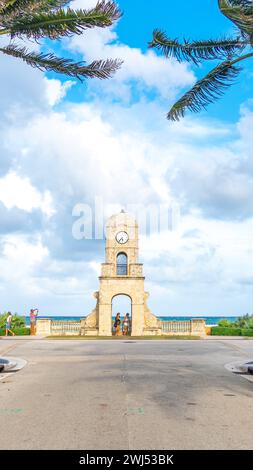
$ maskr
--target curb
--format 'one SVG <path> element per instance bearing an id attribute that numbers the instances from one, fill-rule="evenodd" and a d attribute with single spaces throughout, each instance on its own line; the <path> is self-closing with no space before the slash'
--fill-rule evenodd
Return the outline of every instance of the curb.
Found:
<path id="1" fill-rule="evenodd" d="M 0 360 L 0 372 L 7 372 L 12 371 L 10 372 L 15 372 L 23 368 L 27 363 L 28 362 L 23 359 L 14 357 L 1 357 Z"/>
<path id="2" fill-rule="evenodd" d="M 225 367 L 228 371 L 241 376 L 251 382 L 253 382 L 253 361 L 244 362 L 238 361 L 231 363 L 225 365 Z"/>

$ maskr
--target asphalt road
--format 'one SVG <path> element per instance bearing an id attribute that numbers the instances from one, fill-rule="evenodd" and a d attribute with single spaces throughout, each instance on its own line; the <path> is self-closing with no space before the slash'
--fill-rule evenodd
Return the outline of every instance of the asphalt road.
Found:
<path id="1" fill-rule="evenodd" d="M 226 370 L 224 366 L 228 362 L 253 360 L 253 341 L 248 340 L 196 341 L 99 341 L 19 340 L 12 338 L 0 340 L 0 354 L 19 357 L 29 362 L 20 372 L 7 374 L 0 381 L 0 449 L 131 449 L 253 449 L 253 383 Z"/>

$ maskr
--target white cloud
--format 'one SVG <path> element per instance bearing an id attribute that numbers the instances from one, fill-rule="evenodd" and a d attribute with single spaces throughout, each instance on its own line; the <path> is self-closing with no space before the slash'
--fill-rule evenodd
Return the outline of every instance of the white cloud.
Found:
<path id="1" fill-rule="evenodd" d="M 61 101 L 66 95 L 68 91 L 75 83 L 74 81 L 70 81 L 70 80 L 63 83 L 56 79 L 50 79 L 44 78 L 46 85 L 45 95 L 49 105 L 53 107 L 55 105 Z"/>
<path id="2" fill-rule="evenodd" d="M 33 276 L 34 270 L 38 268 L 42 262 L 48 255 L 48 250 L 42 243 L 39 237 L 36 237 L 36 239 L 30 240 L 22 235 L 10 235 L 2 238 L 2 255 L 0 261 L 0 280 L 7 290 L 5 293 L 4 298 L 9 296 L 12 297 L 16 291 L 21 293 L 25 296 L 40 292 L 40 285 Z M 5 307 L 0 304 L 0 311 Z M 8 285 L 10 290 L 8 292 Z"/>
<path id="3" fill-rule="evenodd" d="M 37 282 L 47 302 L 40 297 L 42 305 L 51 303 L 66 313 L 70 305 L 64 300 L 68 293 L 73 299 L 78 313 L 82 313 L 87 305 L 89 310 L 93 302 L 92 291 L 96 289 L 100 262 L 104 256 L 103 245 L 88 244 L 84 241 L 75 243 L 71 238 L 72 209 L 75 204 L 81 202 L 92 203 L 96 195 L 102 197 L 104 204 L 113 203 L 120 207 L 133 203 L 167 203 L 178 188 L 176 199 L 181 200 L 181 190 L 188 215 L 182 212 L 182 224 L 180 233 L 163 233 L 148 240 L 141 240 L 141 251 L 148 280 L 152 282 L 151 303 L 159 314 L 165 314 L 174 305 L 177 313 L 184 313 L 191 294 L 192 313 L 232 313 L 240 304 L 245 310 L 250 303 L 249 288 L 253 262 L 250 239 L 253 227 L 252 220 L 236 221 L 227 220 L 227 210 L 224 200 L 240 203 L 242 196 L 240 191 L 233 192 L 222 186 L 225 170 L 227 181 L 237 179 L 240 166 L 239 142 L 227 144 L 233 129 L 217 126 L 217 134 L 211 122 L 184 121 L 178 126 L 170 126 L 164 120 L 159 106 L 147 102 L 129 107 L 125 115 L 119 105 L 112 108 L 108 117 L 107 108 L 97 104 L 71 104 L 57 112 L 53 110 L 46 115 L 38 114 L 27 123 L 19 123 L 10 129 L 5 137 L 5 148 L 15 154 L 23 148 L 18 163 L 21 174 L 26 174 L 25 190 L 19 190 L 21 201 L 7 199 L 6 204 L 23 204 L 29 211 L 31 202 L 37 200 L 37 206 L 41 205 L 46 190 L 50 191 L 56 211 L 42 235 L 42 242 L 49 252 L 46 265 L 38 265 L 35 271 L 39 277 Z M 219 217 L 208 220 L 207 216 L 211 203 L 219 209 Z M 157 124 L 153 130 L 149 125 L 150 113 Z M 22 194 L 28 189 L 28 202 L 22 202 Z M 204 142 L 196 131 L 199 127 L 203 130 Z M 218 299 L 223 304 L 223 311 L 217 311 Z M 83 271 L 76 268 L 83 259 Z M 11 181 L 5 188 L 19 185 Z M 241 262 L 244 267 L 244 274 L 240 275 Z M 185 177 L 178 183 L 178 174 Z M 196 288 L 201 284 L 201 296 Z M 31 196 L 36 187 L 37 197 Z M 212 141 L 214 136 L 217 140 L 217 146 Z M 130 120 L 131 126 L 125 126 Z M 82 288 L 85 295 L 81 297 Z M 245 190 L 249 187 L 246 181 Z M 230 288 L 234 293 L 231 297 Z M 184 135 L 184 125 L 187 130 Z"/>
<path id="4" fill-rule="evenodd" d="M 238 315 L 251 311 L 253 275 L 253 247 L 252 243 L 253 227 L 253 218 L 243 222 L 210 220 L 201 218 L 200 214 L 196 212 L 182 217 L 178 232 L 164 232 L 151 237 L 141 239 L 141 254 L 148 280 L 148 288 L 151 292 L 151 305 L 159 315 L 186 315 Z M 163 299 L 162 303 L 158 299 Z"/>
<path id="5" fill-rule="evenodd" d="M 4 177 L 0 178 L 0 201 L 4 204 L 6 208 L 11 209 L 16 207 L 25 211 L 30 212 L 35 209 L 39 209 L 45 214 L 50 217 L 54 212 L 52 198 L 50 192 L 46 190 L 42 195 L 31 183 L 28 177 L 21 177 L 13 171 L 5 175 Z"/>
<path id="6" fill-rule="evenodd" d="M 175 59 L 167 59 L 158 55 L 151 50 L 143 52 L 138 48 L 129 46 L 120 42 L 116 32 L 111 29 L 102 29 L 96 28 L 85 31 L 85 35 L 75 36 L 68 41 L 66 41 L 66 45 L 73 51 L 83 54 L 85 60 L 90 62 L 94 60 L 110 58 L 123 60 L 124 62 L 121 68 L 111 80 L 100 84 L 96 82 L 89 84 L 92 91 L 95 87 L 103 90 L 112 95 L 127 101 L 131 98 L 131 90 L 134 80 L 135 84 L 135 93 L 143 94 L 154 91 L 164 98 L 172 100 L 176 91 L 185 86 L 189 86 L 193 84 L 195 79 L 194 75 L 189 66 L 185 63 L 179 64 Z"/>
<path id="7" fill-rule="evenodd" d="M 30 112 L 38 112 L 39 109 L 43 111 L 52 107 L 57 104 L 66 96 L 67 92 L 75 83 L 75 81 L 70 80 L 63 83 L 59 80 L 46 78 L 44 74 L 39 70 L 30 66 L 18 58 L 11 57 L 0 53 L 0 67 L 1 71 L 0 80 L 0 95 L 1 109 L 2 117 L 5 113 L 9 119 L 11 116 L 24 113 L 24 107 L 27 115 Z M 26 47 L 31 51 L 39 52 L 41 46 L 31 41 L 19 41 L 21 47 Z M 9 39 L 5 38 L 1 38 L 1 46 L 9 44 Z"/>

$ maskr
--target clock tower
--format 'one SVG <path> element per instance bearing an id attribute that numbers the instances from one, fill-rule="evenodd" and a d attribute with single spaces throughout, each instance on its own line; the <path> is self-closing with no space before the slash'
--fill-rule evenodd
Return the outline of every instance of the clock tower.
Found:
<path id="1" fill-rule="evenodd" d="M 83 328 L 83 334 L 92 334 L 102 336 L 112 336 L 112 302 L 114 297 L 118 295 L 127 295 L 131 300 L 132 307 L 131 322 L 131 332 L 132 336 L 140 336 L 154 334 L 159 334 L 159 323 L 157 318 L 149 310 L 146 302 L 149 295 L 144 288 L 143 264 L 139 263 L 138 229 L 138 225 L 135 219 L 123 211 L 120 213 L 109 218 L 106 225 L 106 234 L 105 263 L 102 264 L 99 280 L 100 285 L 99 290 L 94 295 L 97 300 L 96 308 L 92 312 L 84 321 Z M 120 312 L 122 319 L 125 312 Z"/>

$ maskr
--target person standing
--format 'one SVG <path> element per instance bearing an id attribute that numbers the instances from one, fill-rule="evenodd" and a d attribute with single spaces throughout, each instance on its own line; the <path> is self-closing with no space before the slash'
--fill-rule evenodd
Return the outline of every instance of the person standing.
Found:
<path id="1" fill-rule="evenodd" d="M 35 335 L 36 333 L 36 322 L 38 313 L 38 309 L 31 309 L 30 312 L 30 333 L 31 335 Z"/>
<path id="2" fill-rule="evenodd" d="M 15 336 L 15 334 L 11 329 L 12 317 L 12 313 L 10 312 L 8 312 L 8 315 L 6 321 L 6 332 L 5 336 L 8 336 L 9 331 L 12 335 L 13 336 Z"/>
<path id="3" fill-rule="evenodd" d="M 115 335 L 118 336 L 122 335 L 121 334 L 120 326 L 121 324 L 120 313 L 117 313 L 114 324 L 115 331 Z"/>
<path id="4" fill-rule="evenodd" d="M 127 335 L 129 334 L 130 326 L 130 322 L 129 313 L 126 313 L 126 314 L 123 321 L 123 335 Z"/>

